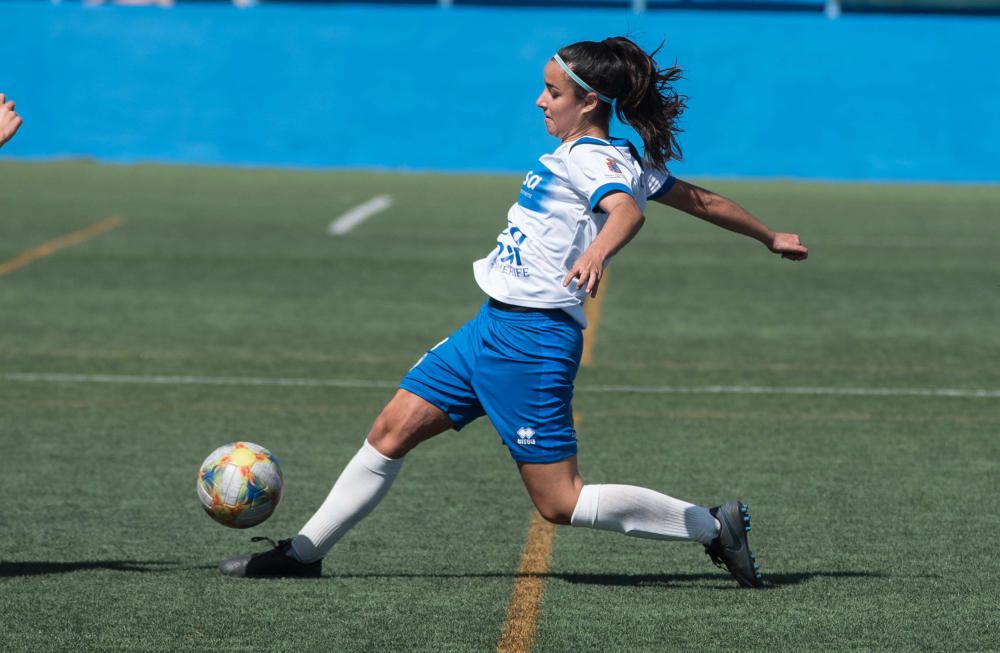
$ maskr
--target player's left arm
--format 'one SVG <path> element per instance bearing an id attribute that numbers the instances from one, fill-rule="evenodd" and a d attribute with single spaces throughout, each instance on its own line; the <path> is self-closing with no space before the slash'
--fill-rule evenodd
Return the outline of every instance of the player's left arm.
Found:
<path id="1" fill-rule="evenodd" d="M 761 242 L 771 251 L 791 260 L 805 260 L 808 255 L 808 248 L 801 244 L 798 234 L 774 232 L 735 202 L 707 189 L 676 179 L 672 187 L 655 201 L 679 210 L 731 231 L 751 237 Z"/>
<path id="2" fill-rule="evenodd" d="M 592 298 L 596 295 L 606 262 L 637 234 L 645 220 L 643 213 L 632 197 L 624 192 L 619 191 L 610 193 L 601 199 L 598 204 L 599 209 L 609 215 L 605 224 L 588 248 L 577 259 L 563 281 L 563 286 L 568 286 L 575 278 L 579 288 L 585 288 Z"/>

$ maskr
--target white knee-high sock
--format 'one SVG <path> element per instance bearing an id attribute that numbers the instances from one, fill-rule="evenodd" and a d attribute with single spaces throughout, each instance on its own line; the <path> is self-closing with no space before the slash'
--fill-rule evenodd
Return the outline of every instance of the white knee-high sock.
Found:
<path id="1" fill-rule="evenodd" d="M 311 562 L 321 559 L 354 525 L 371 512 L 386 494 L 401 469 L 403 458 L 391 459 L 380 453 L 366 440 L 362 447 L 343 470 L 324 502 L 292 541 L 291 555 L 303 562 Z"/>
<path id="2" fill-rule="evenodd" d="M 645 488 L 625 485 L 584 485 L 570 522 L 574 526 L 587 527 L 615 531 L 636 537 L 656 539 L 695 540 L 707 545 L 718 536 L 720 525 L 707 509 Z"/>

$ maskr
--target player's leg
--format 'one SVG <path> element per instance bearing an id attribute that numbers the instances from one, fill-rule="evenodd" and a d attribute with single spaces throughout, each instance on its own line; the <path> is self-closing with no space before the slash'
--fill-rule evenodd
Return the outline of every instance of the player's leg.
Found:
<path id="1" fill-rule="evenodd" d="M 223 574 L 240 577 L 320 576 L 321 560 L 344 535 L 375 508 L 388 492 L 403 465 L 403 456 L 421 442 L 452 428 L 452 420 L 444 411 L 422 398 L 401 388 L 376 418 L 363 445 L 344 468 L 324 502 L 294 538 L 275 543 L 272 550 L 261 553 L 238 556 L 222 562 L 219 569 Z"/>
<path id="2" fill-rule="evenodd" d="M 310 563 L 319 560 L 357 523 L 371 512 L 387 493 L 402 467 L 404 455 L 420 443 L 454 427 L 446 412 L 407 390 L 400 389 L 375 420 L 363 445 L 343 470 L 322 505 L 293 539 L 291 546 L 292 555 L 302 562 Z"/>
<path id="3" fill-rule="evenodd" d="M 584 485 L 577 468 L 576 457 L 577 445 L 572 410 L 573 387 L 582 348 L 582 332 L 578 325 L 562 311 L 541 311 L 525 313 L 491 310 L 487 312 L 490 338 L 484 346 L 481 364 L 474 379 L 474 385 L 483 406 L 519 468 L 529 494 L 542 515 L 551 522 L 613 530 L 640 537 L 696 540 L 708 544 L 718 535 L 718 523 L 707 509 L 640 487 L 620 485 Z"/>
<path id="4" fill-rule="evenodd" d="M 628 485 L 598 484 L 585 485 L 578 472 L 576 456 L 563 461 L 543 464 L 518 462 L 520 473 L 533 502 L 542 516 L 553 523 L 615 531 L 631 536 L 656 539 L 693 540 L 708 545 L 719 535 L 719 523 L 707 509 L 646 488 Z"/>
<path id="5" fill-rule="evenodd" d="M 441 409 L 416 394 L 404 389 L 399 389 L 375 420 L 365 441 L 384 457 L 392 459 L 400 459 L 419 444 L 454 427 L 451 418 Z"/>
<path id="6" fill-rule="evenodd" d="M 365 442 L 341 473 L 323 504 L 293 539 L 279 542 L 272 551 L 233 558 L 222 563 L 219 568 L 224 574 L 236 576 L 319 576 L 320 561 L 351 528 L 372 511 L 387 493 L 401 468 L 405 454 L 422 442 L 448 429 L 458 430 L 484 413 L 469 380 L 479 338 L 476 331 L 476 320 L 472 320 L 429 352 L 409 371 L 400 384 L 400 389 L 375 420 Z"/>
<path id="7" fill-rule="evenodd" d="M 745 505 L 737 501 L 729 501 L 718 507 L 709 509 L 642 487 L 626 485 L 599 484 L 585 485 L 578 471 L 576 456 L 561 461 L 545 463 L 518 462 L 520 473 L 535 506 L 544 518 L 553 523 L 614 531 L 636 537 L 670 540 L 693 540 L 702 543 L 713 562 L 728 569 L 741 585 L 748 587 L 762 587 L 762 578 L 747 539 L 750 517 Z"/>
<path id="8" fill-rule="evenodd" d="M 525 486 L 533 503 L 541 516 L 549 522 L 562 525 L 570 525 L 584 482 L 578 471 L 576 455 L 558 462 L 546 463 L 530 463 L 516 461 Z"/>

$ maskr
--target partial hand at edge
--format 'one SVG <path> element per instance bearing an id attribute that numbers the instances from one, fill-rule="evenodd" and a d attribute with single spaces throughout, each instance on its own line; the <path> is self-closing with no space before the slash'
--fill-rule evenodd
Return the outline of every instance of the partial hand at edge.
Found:
<path id="1" fill-rule="evenodd" d="M 12 101 L 7 101 L 6 96 L 0 92 L 0 147 L 12 138 L 22 124 L 22 118 L 14 111 L 15 103 Z"/>

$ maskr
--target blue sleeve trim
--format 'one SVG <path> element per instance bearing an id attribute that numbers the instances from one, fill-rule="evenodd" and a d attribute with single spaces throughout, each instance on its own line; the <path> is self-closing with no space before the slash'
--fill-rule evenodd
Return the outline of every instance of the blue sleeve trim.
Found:
<path id="1" fill-rule="evenodd" d="M 630 188 L 624 184 L 618 183 L 608 183 L 597 188 L 591 196 L 590 203 L 590 207 L 591 211 L 595 211 L 600 201 L 611 192 L 621 191 L 627 194 L 631 197 L 634 197 Z"/>
<path id="2" fill-rule="evenodd" d="M 619 147 L 626 147 L 637 161 L 641 163 L 642 162 L 642 158 L 639 153 L 637 148 L 627 139 L 614 137 L 610 137 L 609 140 L 610 144 Z"/>
<path id="3" fill-rule="evenodd" d="M 665 194 L 673 187 L 676 182 L 676 178 L 672 175 L 667 174 L 669 175 L 661 187 L 653 194 L 647 197 L 650 200 L 655 200 Z"/>

